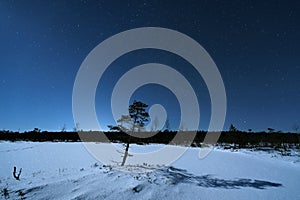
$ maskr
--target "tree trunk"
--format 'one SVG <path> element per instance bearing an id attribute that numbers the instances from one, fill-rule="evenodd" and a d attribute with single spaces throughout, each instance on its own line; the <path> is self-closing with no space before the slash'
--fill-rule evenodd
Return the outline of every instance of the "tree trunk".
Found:
<path id="1" fill-rule="evenodd" d="M 126 148 L 123 159 L 121 166 L 124 166 L 125 163 L 127 158 L 129 149 L 129 143 L 130 145 L 129 141 L 126 145 Z"/>

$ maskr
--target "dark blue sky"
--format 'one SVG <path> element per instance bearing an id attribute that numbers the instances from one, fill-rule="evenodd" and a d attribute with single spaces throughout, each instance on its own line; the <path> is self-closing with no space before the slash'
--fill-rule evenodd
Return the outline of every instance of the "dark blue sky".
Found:
<path id="1" fill-rule="evenodd" d="M 226 88 L 228 104 L 224 130 L 232 123 L 239 129 L 265 130 L 269 127 L 285 131 L 291 131 L 293 124 L 300 124 L 300 20 L 300 3 L 296 1 L 231 1 L 227 2 L 211 1 L 182 1 L 178 3 L 174 1 L 132 1 L 128 3 L 124 1 L 48 1 L 0 1 L 0 8 L 0 112 L 0 129 L 21 130 L 32 130 L 35 126 L 45 130 L 59 130 L 65 123 L 68 130 L 74 127 L 72 112 L 72 90 L 77 71 L 84 59 L 95 46 L 110 36 L 129 29 L 148 26 L 163 27 L 179 31 L 193 38 L 207 50 L 220 70 Z M 156 50 L 142 50 L 124 55 L 114 62 L 105 73 L 97 91 L 96 102 L 97 115 L 102 126 L 113 123 L 110 108 L 110 97 L 114 83 L 129 69 L 137 65 L 149 62 L 163 63 L 173 67 L 185 75 L 192 85 L 199 99 L 201 110 L 201 120 L 199 129 L 206 129 L 210 115 L 210 101 L 206 86 L 201 77 L 195 77 L 192 67 L 182 59 L 169 53 Z M 177 128 L 180 113 L 177 100 L 167 89 L 156 85 L 148 86 L 138 89 L 132 98 L 142 100 L 148 104 L 160 103 L 166 106 L 171 125 Z"/>

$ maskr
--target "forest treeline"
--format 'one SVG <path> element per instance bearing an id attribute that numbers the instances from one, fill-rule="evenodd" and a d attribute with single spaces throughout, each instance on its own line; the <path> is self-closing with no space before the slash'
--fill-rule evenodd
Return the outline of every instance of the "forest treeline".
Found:
<path id="1" fill-rule="evenodd" d="M 144 138 L 131 136 L 121 131 L 114 131 L 102 132 L 96 131 L 74 132 L 51 132 L 36 130 L 31 131 L 19 133 L 20 132 L 4 131 L 0 131 L 0 140 L 5 141 L 33 141 L 42 142 L 46 141 L 57 142 L 78 142 L 82 141 L 87 142 L 108 142 L 104 139 L 107 138 L 112 142 L 119 142 L 124 143 L 128 142 L 132 143 L 143 144 L 154 143 L 183 145 L 191 143 L 188 138 L 194 134 L 188 131 L 181 132 L 171 131 L 164 131 L 160 132 L 150 137 L 146 136 L 152 134 L 148 132 L 140 133 Z M 300 134 L 295 133 L 267 132 L 253 132 L 231 131 L 223 131 L 218 141 L 219 144 L 226 143 L 239 145 L 240 147 L 263 146 L 271 146 L 283 144 L 299 145 L 300 141 Z M 198 131 L 191 145 L 197 145 L 203 143 L 204 139 L 207 134 L 218 134 L 213 132 Z M 175 140 L 172 139 L 176 136 Z"/>

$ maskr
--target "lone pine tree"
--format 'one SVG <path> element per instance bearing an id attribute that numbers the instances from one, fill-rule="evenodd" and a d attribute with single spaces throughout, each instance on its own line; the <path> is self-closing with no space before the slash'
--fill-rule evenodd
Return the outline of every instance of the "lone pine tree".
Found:
<path id="1" fill-rule="evenodd" d="M 134 101 L 133 104 L 130 105 L 128 109 L 129 113 L 129 116 L 123 115 L 118 121 L 120 129 L 124 131 L 130 131 L 131 133 L 128 140 L 127 141 L 124 155 L 123 160 L 121 166 L 124 166 L 125 163 L 127 158 L 130 144 L 130 141 L 131 135 L 135 135 L 133 134 L 142 130 L 145 125 L 145 122 L 148 122 L 149 115 L 146 109 L 148 105 L 142 102 L 138 101 Z"/>

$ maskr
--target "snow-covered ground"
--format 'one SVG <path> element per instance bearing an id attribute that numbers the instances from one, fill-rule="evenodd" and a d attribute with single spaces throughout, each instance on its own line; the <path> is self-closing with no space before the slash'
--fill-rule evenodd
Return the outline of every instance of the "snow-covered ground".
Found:
<path id="1" fill-rule="evenodd" d="M 299 156 L 283 157 L 275 153 L 241 150 L 237 152 L 215 149 L 205 158 L 201 160 L 198 158 L 199 148 L 190 148 L 181 158 L 171 165 L 150 172 L 132 173 L 125 172 L 103 165 L 92 157 L 81 143 L 75 143 L 5 142 L 0 142 L 0 199 L 121 199 L 232 199 L 300 199 L 300 167 Z M 23 169 L 19 182 L 12 177 L 13 166 Z M 132 145 L 131 151 L 156 147 L 160 145 L 150 145 L 144 146 Z M 135 166 L 141 170 L 150 166 Z"/>

